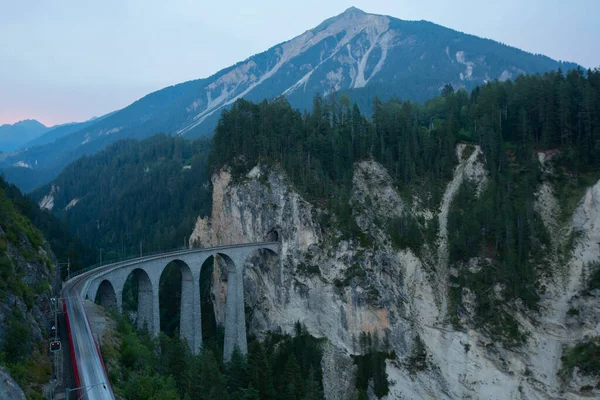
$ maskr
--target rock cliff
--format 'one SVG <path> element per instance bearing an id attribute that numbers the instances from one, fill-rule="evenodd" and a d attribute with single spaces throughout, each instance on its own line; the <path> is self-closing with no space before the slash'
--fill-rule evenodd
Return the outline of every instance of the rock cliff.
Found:
<path id="1" fill-rule="evenodd" d="M 28 396 L 41 395 L 50 380 L 50 375 L 52 371 L 47 338 L 50 330 L 51 319 L 50 306 L 51 286 L 56 283 L 54 271 L 56 259 L 49 246 L 41 234 L 26 217 L 19 213 L 19 209 L 12 201 L 5 197 L 3 190 L 0 186 L 0 365 L 5 366 L 6 370 L 0 368 L 0 398 L 24 398 L 23 389 Z M 22 385 L 22 391 L 16 384 Z"/>
<path id="2" fill-rule="evenodd" d="M 6 371 L 2 368 L 0 368 L 0 398 L 7 399 L 21 400 L 25 400 L 25 395 L 23 391 Z"/>
<path id="3" fill-rule="evenodd" d="M 517 306 L 506 305 L 528 336 L 522 347 L 509 349 L 491 339 L 485 332 L 465 319 L 458 328 L 450 322 L 447 313 L 449 275 L 457 273 L 448 266 L 448 214 L 454 197 L 464 181 L 474 182 L 478 196 L 487 183 L 484 157 L 479 147 L 460 145 L 456 149 L 459 162 L 437 208 L 425 209 L 415 197 L 408 201 L 401 195 L 384 167 L 372 160 L 355 164 L 351 202 L 354 217 L 361 232 L 357 239 L 350 239 L 336 228 L 335 216 L 302 198 L 277 167 L 257 166 L 244 176 L 234 177 L 226 168 L 213 176 L 213 209 L 210 218 L 199 218 L 190 240 L 200 246 L 271 239 L 276 236 L 281 242 L 281 253 L 278 261 L 260 253 L 246 264 L 245 297 L 249 310 L 249 333 L 259 336 L 270 330 L 292 331 L 294 322 L 301 321 L 313 336 L 328 339 L 323 359 L 324 385 L 327 399 L 346 399 L 355 396 L 351 355 L 360 353 L 358 339 L 363 332 L 378 336 L 385 350 L 396 356 L 385 364 L 391 389 L 388 398 L 489 399 L 546 399 L 583 398 L 599 391 L 580 393 L 581 386 L 596 386 L 597 377 L 586 377 L 576 372 L 565 381 L 560 379 L 561 357 L 565 348 L 587 338 L 600 336 L 600 307 L 598 299 L 586 291 L 586 280 L 590 273 L 589 262 L 597 260 L 600 252 L 600 182 L 588 190 L 570 219 L 565 223 L 558 222 L 558 203 L 549 179 L 543 180 L 537 193 L 536 209 L 552 236 L 553 268 L 558 272 L 546 279 L 539 312 L 528 312 Z M 407 213 L 426 226 L 437 227 L 437 238 L 417 251 L 397 248 L 381 222 L 387 218 L 400 217 Z M 227 288 L 219 268 L 215 268 L 213 283 L 217 321 L 222 322 Z M 425 344 L 426 364 L 416 369 L 410 361 L 417 340 Z M 467 305 L 475 293 L 463 293 Z M 570 236 L 572 245 L 564 251 Z M 578 309 L 577 316 L 568 310 Z"/>

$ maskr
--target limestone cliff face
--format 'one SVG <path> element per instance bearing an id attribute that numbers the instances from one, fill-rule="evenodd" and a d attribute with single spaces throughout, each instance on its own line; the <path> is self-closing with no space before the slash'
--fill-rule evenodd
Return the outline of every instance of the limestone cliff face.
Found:
<path id="1" fill-rule="evenodd" d="M 257 166 L 244 177 L 235 180 L 226 169 L 213 176 L 213 210 L 210 218 L 199 219 L 190 241 L 204 245 L 272 239 L 275 231 L 282 246 L 279 261 L 258 252 L 253 260 L 248 260 L 245 279 L 245 301 L 252 310 L 249 323 L 250 333 L 260 336 L 269 330 L 291 331 L 298 320 L 305 324 L 312 335 L 328 339 L 323 361 L 324 387 L 328 399 L 345 399 L 354 397 L 353 365 L 350 356 L 359 352 L 358 339 L 362 332 L 376 333 L 388 351 L 395 351 L 396 359 L 386 362 L 391 391 L 388 398 L 489 399 L 540 399 L 579 398 L 579 387 L 590 383 L 588 378 L 575 376 L 566 387 L 557 377 L 563 347 L 587 336 L 600 336 L 600 312 L 597 298 L 582 295 L 586 264 L 600 255 L 600 182 L 588 191 L 569 223 L 560 230 L 554 217 L 557 203 L 551 186 L 545 182 L 538 192 L 536 208 L 549 229 L 556 233 L 551 251 L 557 254 L 570 231 L 577 232 L 574 248 L 561 272 L 545 283 L 548 289 L 543 297 L 540 312 L 529 315 L 515 307 L 513 313 L 530 335 L 527 343 L 517 350 L 507 350 L 467 323 L 458 331 L 449 322 L 446 308 L 449 283 L 447 217 L 452 200 L 465 180 L 474 180 L 479 194 L 487 182 L 482 150 L 461 145 L 457 149 L 459 163 L 438 207 L 425 210 L 415 198 L 408 204 L 399 194 L 385 168 L 373 161 L 355 164 L 351 204 L 357 225 L 369 240 L 347 240 L 335 228 L 335 217 L 302 198 L 277 168 Z M 412 250 L 397 250 L 379 221 L 409 212 L 424 224 L 437 223 L 440 229 L 435 244 L 425 244 L 416 255 Z M 222 322 L 226 293 L 226 281 L 216 262 L 213 284 L 217 320 Z M 408 361 L 417 335 L 423 340 L 427 353 L 427 368 L 422 371 L 411 370 Z M 577 317 L 566 315 L 571 306 L 582 310 Z"/>

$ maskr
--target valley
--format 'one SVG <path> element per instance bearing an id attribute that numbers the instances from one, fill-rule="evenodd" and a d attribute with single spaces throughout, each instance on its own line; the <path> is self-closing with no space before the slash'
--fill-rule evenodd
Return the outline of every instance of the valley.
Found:
<path id="1" fill-rule="evenodd" d="M 298 36 L 207 77 L 156 90 L 127 107 L 95 119 L 43 129 L 0 155 L 0 398 L 84 398 L 217 400 L 584 399 L 600 397 L 600 71 L 526 52 L 425 21 L 408 21 L 351 8 Z M 49 353 L 48 344 L 54 335 L 51 297 L 60 299 L 62 353 Z"/>

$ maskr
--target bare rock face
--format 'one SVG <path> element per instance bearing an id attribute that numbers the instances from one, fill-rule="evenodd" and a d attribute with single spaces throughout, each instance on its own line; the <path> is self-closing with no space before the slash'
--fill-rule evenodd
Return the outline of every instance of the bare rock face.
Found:
<path id="1" fill-rule="evenodd" d="M 0 367 L 0 398 L 5 399 L 24 400 L 26 399 L 25 395 L 23 391 L 4 369 Z"/>
<path id="2" fill-rule="evenodd" d="M 11 360 L 5 359 L 4 362 L 22 362 L 26 359 L 33 360 L 39 365 L 41 372 L 50 370 L 50 358 L 39 349 L 47 349 L 47 338 L 50 327 L 50 309 L 49 296 L 52 286 L 58 285 L 57 277 L 54 273 L 56 259 L 47 242 L 42 239 L 41 245 L 33 246 L 25 232 L 18 231 L 16 240 L 10 238 L 0 225 L 0 256 L 4 269 L 3 274 L 9 277 L 0 288 L 0 351 L 4 351 L 4 343 L 22 343 L 28 350 L 27 354 L 19 353 L 21 359 Z M 41 393 L 50 379 L 50 375 L 29 376 L 24 379 L 22 389 L 11 379 L 7 371 L 0 369 L 0 399 L 24 398 L 23 389 L 27 392 L 28 397 L 31 393 Z M 22 347 L 21 352 L 26 352 Z"/>
<path id="3" fill-rule="evenodd" d="M 537 314 L 525 315 L 515 307 L 514 316 L 529 333 L 527 343 L 517 350 L 509 350 L 494 342 L 476 327 L 467 325 L 457 331 L 448 321 L 446 307 L 449 278 L 446 225 L 449 207 L 461 184 L 467 180 L 475 182 L 478 196 L 487 184 L 483 155 L 477 146 L 456 148 L 459 161 L 438 209 L 425 209 L 416 202 L 409 204 L 401 197 L 384 167 L 372 161 L 355 164 L 351 204 L 356 223 L 368 240 L 346 240 L 336 228 L 335 216 L 303 199 L 277 168 L 257 166 L 245 176 L 235 177 L 225 169 L 213 176 L 213 208 L 211 218 L 199 219 L 190 240 L 203 246 L 278 239 L 282 244 L 279 259 L 259 251 L 246 262 L 245 300 L 249 310 L 249 333 L 261 337 L 268 331 L 279 330 L 292 333 L 295 321 L 302 322 L 313 336 L 327 339 L 322 362 L 325 394 L 328 399 L 349 399 L 355 397 L 351 354 L 360 354 L 358 340 L 361 334 L 368 333 L 379 338 L 382 350 L 395 353 L 396 358 L 387 362 L 386 369 L 390 386 L 388 398 L 493 399 L 550 399 L 579 398 L 586 395 L 567 388 L 557 376 L 563 348 L 587 337 L 599 334 L 600 313 L 597 298 L 590 294 L 582 295 L 582 280 L 587 262 L 600 257 L 600 183 L 589 189 L 566 229 L 579 232 L 570 259 L 560 277 L 546 283 L 549 287 Z M 408 212 L 428 223 L 436 219 L 441 231 L 433 246 L 425 244 L 418 253 L 396 249 L 378 220 Z M 224 313 L 227 286 L 220 268 L 216 264 L 213 276 L 213 296 L 218 322 Z M 537 208 L 544 221 L 556 229 L 558 223 L 550 214 L 557 204 L 551 188 L 541 187 Z M 421 337 L 426 353 L 426 368 L 416 370 L 410 366 L 409 359 L 417 336 Z M 581 309 L 581 320 L 566 314 L 572 306 Z M 473 260 L 473 269 L 486 260 Z M 557 235 L 554 246 L 563 242 Z"/>
<path id="4" fill-rule="evenodd" d="M 326 398 L 330 400 L 343 400 L 356 398 L 357 396 L 355 385 L 355 378 L 357 367 L 344 351 L 336 347 L 329 342 L 324 345 L 322 363 L 324 393 Z"/>

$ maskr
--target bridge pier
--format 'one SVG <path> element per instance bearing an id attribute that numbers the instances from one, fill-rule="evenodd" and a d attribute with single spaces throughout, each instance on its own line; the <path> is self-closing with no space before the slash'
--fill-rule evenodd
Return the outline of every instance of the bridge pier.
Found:
<path id="1" fill-rule="evenodd" d="M 120 315 L 123 311 L 123 290 L 122 286 L 120 287 L 115 287 L 116 300 L 117 310 Z"/>
<path id="2" fill-rule="evenodd" d="M 236 346 L 242 354 L 247 354 L 247 346 L 244 295 L 244 273 L 246 258 L 256 250 L 265 249 L 276 255 L 280 246 L 275 242 L 225 246 L 182 252 L 176 252 L 147 259 L 132 260 L 131 262 L 105 266 L 103 270 L 91 277 L 84 289 L 86 295 L 93 300 L 104 280 L 109 282 L 116 297 L 116 307 L 119 312 L 123 312 L 123 291 L 125 283 L 130 274 L 136 274 L 138 294 L 137 317 L 137 328 L 142 330 L 145 326 L 152 337 L 158 336 L 160 332 L 159 288 L 161 274 L 170 262 L 178 261 L 187 265 L 181 269 L 182 277 L 180 319 L 180 337 L 186 340 L 193 354 L 198 354 L 202 346 L 202 333 L 200 279 L 202 264 L 211 256 L 219 256 L 226 261 L 228 278 L 225 322 L 224 355 L 225 361 L 229 361 Z"/>
<path id="3" fill-rule="evenodd" d="M 243 355 L 247 354 L 247 343 L 245 313 L 243 276 L 246 254 L 240 254 L 230 259 L 226 259 L 228 266 L 228 275 L 225 322 L 224 349 L 224 361 L 230 361 L 233 352 L 236 347 Z"/>
<path id="4" fill-rule="evenodd" d="M 140 329 L 147 327 L 149 333 L 154 336 L 158 335 L 160 328 L 155 322 L 160 318 L 159 314 L 158 293 L 158 286 L 154 290 L 153 285 L 148 276 L 144 274 L 140 274 L 138 280 L 138 298 L 137 321 L 137 328 Z"/>
<path id="5" fill-rule="evenodd" d="M 199 286 L 200 272 L 198 267 L 197 274 L 195 268 L 193 273 L 187 268 L 182 270 L 182 287 L 181 298 L 180 321 L 180 337 L 186 340 L 193 354 L 197 354 L 201 351 L 202 341 L 201 313 L 200 294 L 200 284 Z"/>

